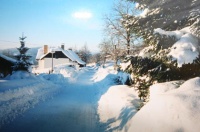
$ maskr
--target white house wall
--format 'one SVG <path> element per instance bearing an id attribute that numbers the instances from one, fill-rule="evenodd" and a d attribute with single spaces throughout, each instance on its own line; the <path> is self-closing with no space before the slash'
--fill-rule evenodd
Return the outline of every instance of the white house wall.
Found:
<path id="1" fill-rule="evenodd" d="M 71 61 L 67 58 L 59 58 L 57 59 L 53 58 L 53 66 L 62 65 L 77 65 L 77 64 Z M 41 68 L 43 65 L 43 68 L 51 68 L 52 66 L 52 58 L 44 58 L 43 61 L 44 59 L 43 64 L 41 62 Z"/>
<path id="2" fill-rule="evenodd" d="M 44 60 L 39 60 L 38 63 L 39 68 L 42 69 L 44 68 Z"/>

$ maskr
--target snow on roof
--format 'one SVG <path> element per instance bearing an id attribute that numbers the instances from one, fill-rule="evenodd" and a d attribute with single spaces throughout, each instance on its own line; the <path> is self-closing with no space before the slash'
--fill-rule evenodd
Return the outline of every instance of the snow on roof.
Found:
<path id="1" fill-rule="evenodd" d="M 68 51 L 75 59 L 79 64 L 85 65 L 86 63 L 80 59 L 78 55 L 74 52 L 72 50 L 68 50 Z"/>
<path id="2" fill-rule="evenodd" d="M 55 51 L 60 51 L 72 61 L 75 61 L 80 64 L 85 65 L 86 63 L 80 59 L 76 53 L 74 51 L 70 50 L 63 50 L 63 49 L 59 47 L 55 48 L 57 47 L 50 47 L 49 46 L 48 51 L 45 55 L 44 52 L 44 48 L 42 48 L 38 49 L 38 53 L 37 54 L 36 59 L 39 60 L 43 58 L 48 54 L 52 52 L 51 51 L 57 52 Z"/>
<path id="3" fill-rule="evenodd" d="M 13 63 L 16 63 L 17 60 L 14 59 L 9 57 L 2 54 L 0 54 L 0 58 L 1 57 L 6 60 Z"/>
<path id="4" fill-rule="evenodd" d="M 36 60 L 39 60 L 41 57 L 42 56 L 44 55 L 44 48 L 39 48 L 36 56 Z"/>

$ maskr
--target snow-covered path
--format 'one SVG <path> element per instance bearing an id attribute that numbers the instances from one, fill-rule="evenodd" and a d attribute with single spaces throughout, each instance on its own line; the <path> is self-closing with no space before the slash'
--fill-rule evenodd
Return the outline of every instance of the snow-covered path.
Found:
<path id="1" fill-rule="evenodd" d="M 87 132 L 92 132 L 105 131 L 101 129 L 97 113 L 97 103 L 100 97 L 99 95 L 103 93 L 98 93 L 98 89 L 102 83 L 94 83 L 91 79 L 95 72 L 93 69 L 87 69 L 87 72 L 83 72 L 73 81 L 69 83 L 64 86 L 63 84 L 62 92 L 54 97 L 55 98 L 46 102 L 42 102 L 33 109 L 31 109 L 25 113 L 21 116 L 17 118 L 11 123 L 9 125 L 5 125 L 2 129 L 3 132 L 11 132 L 15 131 L 24 132 L 46 132 L 44 131 L 53 132 L 80 132 L 78 131 Z"/>

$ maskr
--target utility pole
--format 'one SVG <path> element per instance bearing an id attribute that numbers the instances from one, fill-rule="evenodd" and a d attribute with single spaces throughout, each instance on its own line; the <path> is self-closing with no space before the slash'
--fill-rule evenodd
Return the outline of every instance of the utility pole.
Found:
<path id="1" fill-rule="evenodd" d="M 54 59 L 53 55 L 55 52 L 52 48 L 51 52 L 52 56 L 52 74 L 53 72 L 53 57 Z"/>

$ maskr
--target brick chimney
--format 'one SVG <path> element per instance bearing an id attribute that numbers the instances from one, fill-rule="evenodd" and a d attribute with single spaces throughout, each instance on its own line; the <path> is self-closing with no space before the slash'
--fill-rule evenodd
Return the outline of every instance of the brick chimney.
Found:
<path id="1" fill-rule="evenodd" d="M 44 45 L 44 54 L 48 53 L 48 45 Z"/>
<path id="2" fill-rule="evenodd" d="M 63 43 L 61 46 L 61 47 L 64 51 L 65 50 L 64 47 L 65 47 Z"/>

